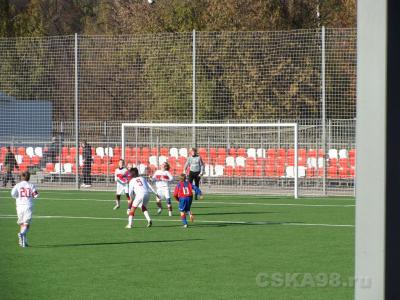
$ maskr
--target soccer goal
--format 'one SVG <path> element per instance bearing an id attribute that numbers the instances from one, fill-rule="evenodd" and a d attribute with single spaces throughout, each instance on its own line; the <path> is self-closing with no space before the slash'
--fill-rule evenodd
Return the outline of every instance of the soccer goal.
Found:
<path id="1" fill-rule="evenodd" d="M 298 127 L 296 123 L 233 124 L 134 123 L 123 123 L 121 129 L 122 145 L 121 156 L 127 163 L 131 163 L 139 168 L 140 173 L 151 176 L 151 174 L 165 162 L 170 164 L 172 175 L 177 176 L 184 172 L 184 165 L 192 147 L 196 147 L 205 164 L 205 168 L 201 183 L 201 189 L 208 193 L 243 194 L 278 195 L 293 195 L 296 199 L 299 195 L 298 190 Z"/>

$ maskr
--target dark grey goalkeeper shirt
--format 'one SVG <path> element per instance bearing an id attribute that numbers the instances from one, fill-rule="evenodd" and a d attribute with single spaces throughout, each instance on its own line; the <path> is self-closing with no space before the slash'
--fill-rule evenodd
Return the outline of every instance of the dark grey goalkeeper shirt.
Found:
<path id="1" fill-rule="evenodd" d="M 185 164 L 184 169 L 185 170 L 189 167 L 191 172 L 197 172 L 204 173 L 204 164 L 200 156 L 196 155 L 197 156 L 189 156 Z"/>

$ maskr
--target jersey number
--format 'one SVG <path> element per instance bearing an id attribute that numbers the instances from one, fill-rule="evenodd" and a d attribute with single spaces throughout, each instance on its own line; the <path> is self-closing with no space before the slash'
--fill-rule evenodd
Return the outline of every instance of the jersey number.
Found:
<path id="1" fill-rule="evenodd" d="M 183 191 L 184 195 L 189 195 L 189 191 L 188 187 L 183 187 Z"/>
<path id="2" fill-rule="evenodd" d="M 141 180 L 139 179 L 137 179 L 136 182 L 137 182 L 139 186 L 143 186 L 143 184 Z"/>
<path id="3" fill-rule="evenodd" d="M 32 197 L 32 192 L 30 188 L 20 188 L 20 196 L 23 197 Z"/>

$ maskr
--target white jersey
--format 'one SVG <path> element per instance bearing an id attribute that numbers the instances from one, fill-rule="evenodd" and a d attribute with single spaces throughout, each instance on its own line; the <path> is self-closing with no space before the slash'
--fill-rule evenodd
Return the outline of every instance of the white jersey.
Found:
<path id="1" fill-rule="evenodd" d="M 146 195 L 150 193 L 151 192 L 155 193 L 154 189 L 151 186 L 144 177 L 135 177 L 134 179 L 133 177 L 129 183 L 129 193 L 131 196 L 134 192 L 135 195 Z"/>
<path id="2" fill-rule="evenodd" d="M 127 184 L 124 179 L 121 178 L 127 173 L 127 170 L 124 166 L 121 170 L 121 168 L 116 168 L 115 173 L 115 181 L 118 183 L 123 184 Z"/>
<path id="3" fill-rule="evenodd" d="M 38 197 L 38 193 L 35 185 L 30 183 L 26 181 L 22 181 L 20 182 L 14 186 L 11 192 L 11 196 L 16 199 L 16 203 L 17 207 L 26 206 L 32 208 L 34 203 L 33 199 Z"/>
<path id="4" fill-rule="evenodd" d="M 173 179 L 173 177 L 169 171 L 161 170 L 157 170 L 152 177 L 152 178 L 156 183 L 156 185 L 157 189 L 168 188 L 169 188 L 169 181 L 170 183 Z"/>

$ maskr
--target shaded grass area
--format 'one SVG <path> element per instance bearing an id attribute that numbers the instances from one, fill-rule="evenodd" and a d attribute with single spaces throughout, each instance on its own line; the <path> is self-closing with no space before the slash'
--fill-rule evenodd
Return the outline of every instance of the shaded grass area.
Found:
<path id="1" fill-rule="evenodd" d="M 14 201 L 9 197 L 9 191 L 1 190 L 0 195 L 0 267 L 2 275 L 0 279 L 0 299 L 20 299 L 28 297 L 32 299 L 126 299 L 130 298 L 205 299 L 353 299 L 353 288 L 347 286 L 354 271 L 354 227 L 333 227 L 320 225 L 354 225 L 354 200 L 350 198 L 316 198 L 304 199 L 239 196 L 209 196 L 192 204 L 197 220 L 186 230 L 182 228 L 176 209 L 172 218 L 166 216 L 166 211 L 160 216 L 156 216 L 156 207 L 153 199 L 150 205 L 150 213 L 154 220 L 153 228 L 147 228 L 139 211 L 134 229 L 126 230 L 126 203 L 122 203 L 120 210 L 112 211 L 114 193 L 102 192 L 42 191 L 36 204 L 33 223 L 29 236 L 31 248 L 23 249 L 18 247 L 16 234 L 17 230 Z"/>

